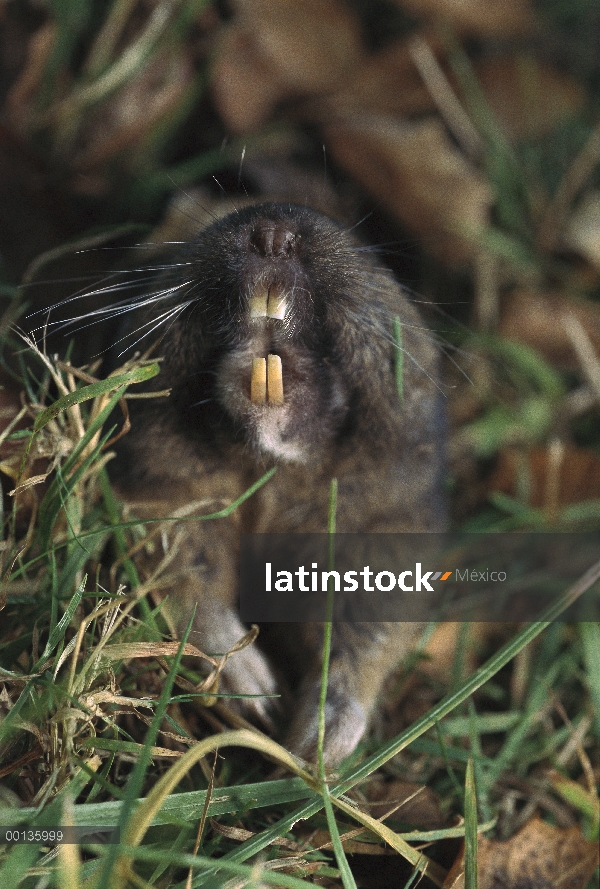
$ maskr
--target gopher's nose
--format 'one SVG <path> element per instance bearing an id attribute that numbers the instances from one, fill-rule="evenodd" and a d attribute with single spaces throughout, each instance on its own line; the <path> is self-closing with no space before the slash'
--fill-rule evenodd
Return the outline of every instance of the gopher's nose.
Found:
<path id="1" fill-rule="evenodd" d="M 293 254 L 295 248 L 296 236 L 284 221 L 275 221 L 267 219 L 263 219 L 256 222 L 251 234 L 251 243 L 255 250 L 264 257 L 280 257 Z"/>

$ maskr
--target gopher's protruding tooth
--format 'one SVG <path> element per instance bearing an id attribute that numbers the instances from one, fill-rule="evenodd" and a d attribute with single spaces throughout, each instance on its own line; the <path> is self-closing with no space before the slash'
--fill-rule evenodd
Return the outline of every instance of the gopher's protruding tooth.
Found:
<path id="1" fill-rule="evenodd" d="M 271 289 L 269 292 L 267 309 L 266 313 L 268 317 L 282 320 L 285 318 L 287 310 L 287 302 L 284 294 L 276 290 Z"/>
<path id="2" fill-rule="evenodd" d="M 266 289 L 255 293 L 249 300 L 250 317 L 258 318 L 267 316 L 268 293 Z"/>
<path id="3" fill-rule="evenodd" d="M 264 403 L 266 401 L 267 389 L 267 362 L 265 358 L 253 358 L 250 397 L 252 402 L 256 404 Z"/>
<path id="4" fill-rule="evenodd" d="M 276 404 L 280 405 L 284 403 L 283 385 L 282 376 L 282 363 L 280 357 L 270 353 L 267 357 L 267 375 L 268 399 L 270 404 Z"/>

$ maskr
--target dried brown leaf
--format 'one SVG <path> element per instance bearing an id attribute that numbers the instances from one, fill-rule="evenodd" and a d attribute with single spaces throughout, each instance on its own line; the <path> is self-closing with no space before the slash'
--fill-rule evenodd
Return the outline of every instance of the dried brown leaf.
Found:
<path id="1" fill-rule="evenodd" d="M 126 660 L 136 658 L 152 658 L 166 655 L 171 656 L 176 655 L 179 649 L 179 642 L 141 642 L 139 643 L 115 643 L 104 646 L 102 657 L 111 661 Z M 208 659 L 196 646 L 186 642 L 181 653 L 186 656 Z"/>
<path id="2" fill-rule="evenodd" d="M 478 845 L 478 889 L 571 889 L 585 889 L 598 864 L 598 844 L 586 840 L 578 827 L 562 828 L 554 827 L 535 817 L 508 841 L 502 842 L 480 838 Z M 443 889 L 463 889 L 464 883 L 462 853 L 448 875 Z"/>
<path id="3" fill-rule="evenodd" d="M 319 116 L 325 116 L 328 111 L 335 114 L 351 111 L 366 111 L 392 115 L 398 117 L 424 113 L 434 109 L 434 102 L 419 73 L 412 58 L 408 42 L 400 41 L 392 44 L 376 54 L 365 57 L 351 73 L 347 83 L 332 96 L 325 100 Z M 435 36 L 427 35 L 428 44 L 436 44 Z"/>
<path id="4" fill-rule="evenodd" d="M 252 838 L 255 834 L 248 830 L 242 828 L 220 824 L 216 819 L 211 818 L 210 822 L 214 831 L 221 835 L 238 842 L 243 842 Z"/>
<path id="5" fill-rule="evenodd" d="M 251 4 L 238 3 L 232 24 L 226 29 L 215 59 L 212 77 L 213 94 L 217 108 L 230 130 L 240 132 L 257 128 L 267 121 L 276 104 L 285 98 L 327 93 L 342 86 L 361 58 L 361 41 L 357 22 L 348 8 L 337 0 L 305 0 L 301 5 L 294 0 L 256 0 Z"/>
<path id="6" fill-rule="evenodd" d="M 353 839 L 365 831 L 362 828 L 354 830 L 348 830 L 341 833 L 340 837 L 344 851 L 352 855 L 359 854 L 373 856 L 394 856 L 398 853 L 388 847 L 371 842 Z M 306 838 L 310 845 L 321 850 L 329 850 L 333 848 L 333 843 L 331 839 L 331 834 L 325 829 L 311 831 L 311 832 Z"/>
<path id="7" fill-rule="evenodd" d="M 325 128 L 326 142 L 334 157 L 410 231 L 417 235 L 425 247 L 451 268 L 470 263 L 477 251 L 477 240 L 485 227 L 492 198 L 489 187 L 483 178 L 465 159 L 450 141 L 440 121 L 429 119 L 416 123 L 401 123 L 389 116 L 359 114 L 339 119 Z"/>

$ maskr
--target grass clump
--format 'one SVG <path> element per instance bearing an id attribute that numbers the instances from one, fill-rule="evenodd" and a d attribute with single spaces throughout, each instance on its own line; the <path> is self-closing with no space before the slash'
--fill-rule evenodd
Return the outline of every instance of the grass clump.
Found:
<path id="1" fill-rule="evenodd" d="M 202 659 L 202 653 L 185 642 L 161 642 L 159 613 L 147 600 L 147 594 L 160 583 L 160 568 L 142 580 L 130 559 L 146 532 L 133 518 L 124 522 L 105 471 L 115 436 L 114 411 L 135 384 L 157 373 L 156 363 L 135 360 L 102 381 L 95 377 L 96 368 L 78 370 L 36 351 L 40 369 L 36 400 L 17 413 L 4 438 L 11 451 L 3 466 L 13 485 L 3 556 L 4 630 L 0 649 L 3 717 L 0 724 L 1 784 L 0 823 L 38 829 L 72 825 L 120 828 L 120 842 L 108 845 L 2 846 L 0 875 L 7 885 L 65 885 L 94 887 L 220 885 L 234 877 L 296 888 L 313 879 L 355 885 L 347 853 L 366 844 L 393 850 L 434 885 L 442 886 L 446 870 L 419 845 L 464 836 L 463 822 L 417 831 L 396 814 L 387 823 L 369 814 L 364 793 L 376 770 L 393 780 L 400 772 L 432 782 L 449 806 L 466 769 L 468 849 L 472 857 L 476 833 L 497 823 L 497 789 L 504 773 L 520 774 L 524 783 L 539 764 L 549 759 L 562 769 L 550 790 L 580 812 L 590 838 L 598 836 L 598 799 L 590 785 L 573 780 L 572 749 L 579 750 L 589 778 L 595 773 L 583 746 L 595 720 L 564 714 L 563 727 L 549 737 L 543 727 L 554 701 L 589 663 L 588 701 L 598 695 L 594 629 L 583 629 L 579 642 L 565 642 L 570 629 L 551 622 L 600 576 L 598 564 L 537 621 L 522 628 L 467 678 L 457 675 L 454 689 L 387 742 L 367 742 L 339 776 L 317 775 L 303 767 L 278 744 L 250 727 L 220 732 L 198 741 L 185 705 L 192 697 L 210 703 L 221 661 L 213 659 L 204 685 L 180 662 L 183 654 Z M 510 719 L 497 721 L 478 708 L 506 696 L 505 682 L 494 686 L 509 663 L 525 672 L 521 694 L 512 696 Z M 253 759 L 216 770 L 216 762 L 231 747 L 251 750 L 284 768 L 291 777 L 263 782 L 269 766 Z M 303 827 L 309 818 L 317 825 L 324 805 L 336 860 L 328 861 L 328 843 L 314 843 Z M 542 631 L 538 670 L 521 666 Z M 106 553 L 112 554 L 114 588 L 104 582 L 112 576 Z M 469 885 L 474 885 L 473 865 L 467 865 Z M 213 728 L 223 724 L 209 714 Z M 429 751 L 425 772 L 421 756 Z M 227 719 L 225 707 L 216 716 Z"/>

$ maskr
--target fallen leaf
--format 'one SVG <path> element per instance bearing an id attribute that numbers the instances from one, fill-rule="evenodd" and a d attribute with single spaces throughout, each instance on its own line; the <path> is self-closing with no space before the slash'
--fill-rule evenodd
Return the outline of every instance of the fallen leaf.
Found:
<path id="1" fill-rule="evenodd" d="M 432 97 L 416 67 L 407 41 L 397 41 L 379 52 L 364 58 L 351 73 L 347 82 L 333 95 L 325 99 L 319 114 L 322 118 L 328 109 L 335 114 L 365 110 L 399 117 L 420 114 L 433 110 L 435 106 Z M 429 46 L 435 46 L 437 42 L 433 34 L 425 37 Z"/>
<path id="2" fill-rule="evenodd" d="M 433 118 L 415 123 L 399 122 L 389 116 L 365 114 L 342 116 L 324 128 L 326 143 L 335 159 L 411 232 L 418 236 L 424 246 L 448 266 L 456 268 L 469 263 L 478 251 L 477 241 L 486 225 L 492 198 L 490 190 L 484 179 L 465 159 L 448 137 L 441 122 Z"/>
<path id="3" fill-rule="evenodd" d="M 229 129 L 234 132 L 243 132 L 257 128 L 266 122 L 277 104 L 288 97 L 298 97 L 331 92 L 344 84 L 361 58 L 362 51 L 358 22 L 346 5 L 336 0 L 305 0 L 300 4 L 293 0 L 254 0 L 252 4 L 237 2 L 233 21 L 225 28 L 221 43 L 216 52 L 212 75 L 212 92 L 217 109 Z"/>
<path id="4" fill-rule="evenodd" d="M 346 829 L 341 825 L 339 825 L 341 829 L 340 837 L 344 851 L 352 855 L 385 856 L 393 856 L 397 855 L 396 851 L 385 845 L 380 845 L 374 842 L 362 841 L 358 841 L 352 838 L 364 832 L 362 828 L 356 829 Z M 324 829 L 318 829 L 311 831 L 304 836 L 300 835 L 305 842 L 310 843 L 310 846 L 320 849 L 332 849 L 333 845 L 329 831 Z"/>
<path id="5" fill-rule="evenodd" d="M 598 845 L 585 839 L 578 827 L 562 828 L 554 827 L 535 817 L 508 841 L 501 842 L 481 837 L 478 842 L 478 889 L 585 889 L 598 864 Z M 464 849 L 447 876 L 443 889 L 464 889 Z"/>
<path id="6" fill-rule="evenodd" d="M 244 33 L 241 28 L 232 26 L 222 39 L 212 72 L 212 92 L 215 104 L 222 118 L 230 131 L 239 133 L 257 129 L 267 121 L 276 104 L 286 93 L 274 74 L 268 60 L 262 57 L 255 45 L 252 35 Z"/>
<path id="7" fill-rule="evenodd" d="M 76 193 L 97 196 L 106 194 L 111 186 L 110 160 L 125 155 L 127 164 L 146 148 L 145 141 L 155 133 L 162 120 L 174 113 L 185 102 L 197 78 L 191 50 L 167 43 L 163 51 L 155 53 L 148 62 L 133 72 L 126 84 L 115 91 L 109 86 L 101 88 L 103 77 L 91 82 L 84 77 L 77 78 L 70 72 L 63 72 L 52 104 L 48 107 L 39 105 L 51 53 L 54 49 L 58 33 L 56 24 L 48 23 L 40 28 L 29 38 L 26 63 L 8 95 L 6 105 L 8 121 L 13 131 L 27 137 L 39 130 L 45 130 L 50 136 L 65 168 L 74 174 L 72 184 Z M 112 65 L 119 68 L 125 54 Z M 89 97 L 95 88 L 98 92 L 94 98 Z"/>

